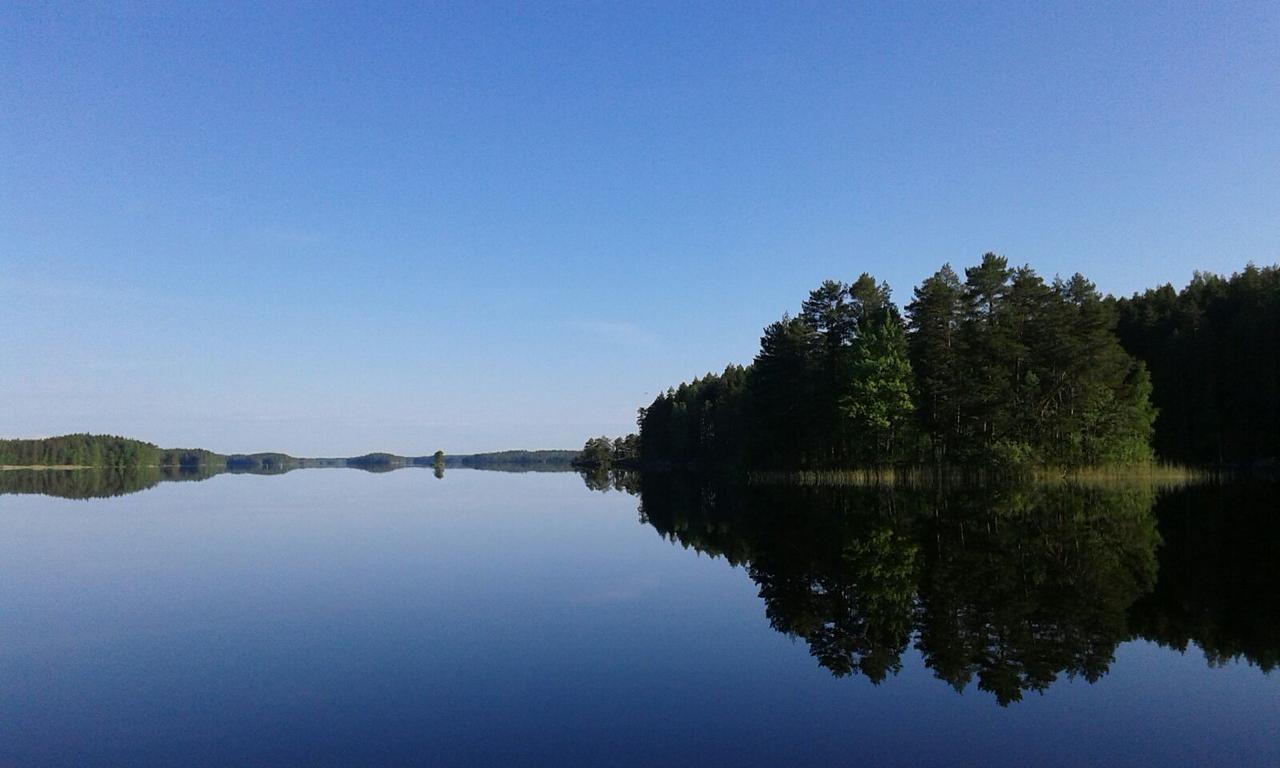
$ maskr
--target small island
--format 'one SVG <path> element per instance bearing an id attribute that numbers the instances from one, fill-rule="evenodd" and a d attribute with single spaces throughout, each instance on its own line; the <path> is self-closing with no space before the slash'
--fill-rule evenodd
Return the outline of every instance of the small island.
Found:
<path id="1" fill-rule="evenodd" d="M 371 472 L 385 472 L 406 468 L 431 468 L 436 477 L 442 477 L 446 468 L 467 468 L 510 472 L 569 471 L 578 452 L 570 450 L 514 450 L 473 454 L 449 455 L 440 449 L 430 455 L 408 457 L 379 451 L 351 457 L 298 457 L 278 452 L 221 454 L 207 449 L 162 448 L 150 442 L 120 436 L 82 433 L 45 438 L 0 440 L 0 493 L 35 493 L 73 498 L 95 498 L 120 495 L 150 488 L 161 482 L 202 480 L 221 474 L 281 474 L 299 469 L 350 468 Z"/>

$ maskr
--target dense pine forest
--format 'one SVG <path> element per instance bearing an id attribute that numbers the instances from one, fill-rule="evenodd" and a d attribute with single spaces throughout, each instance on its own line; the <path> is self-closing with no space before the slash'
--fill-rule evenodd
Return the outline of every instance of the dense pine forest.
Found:
<path id="1" fill-rule="evenodd" d="M 227 457 L 199 449 L 162 449 L 152 443 L 111 435 L 74 434 L 41 439 L 18 439 L 0 440 L 0 466 L 76 466 L 106 468 L 117 468 L 139 466 L 157 466 L 192 467 L 226 463 Z"/>
<path id="2" fill-rule="evenodd" d="M 510 471 L 532 471 L 547 470 L 554 471 L 568 469 L 578 452 L 570 450 L 509 450 L 494 452 L 444 457 L 445 466 Z"/>
<path id="3" fill-rule="evenodd" d="M 300 467 L 357 466 L 358 459 L 301 459 L 281 453 L 232 454 L 226 455 L 203 449 L 165 449 L 149 442 L 112 435 L 86 434 L 73 434 L 47 438 L 0 440 L 0 466 L 17 467 L 85 467 L 115 469 L 141 467 L 174 468 L 187 470 L 206 469 L 237 472 L 281 472 Z"/>
<path id="4" fill-rule="evenodd" d="M 1252 463 L 1279 456 L 1280 424 L 1280 279 L 1275 268 L 1249 268 L 1229 279 L 1200 274 L 1181 294 L 1168 285 L 1128 299 L 1105 297 L 1082 275 L 1046 281 L 1028 266 L 1010 267 L 1006 259 L 991 253 L 961 275 L 946 265 L 916 288 L 903 313 L 892 301 L 889 286 L 864 273 L 850 285 L 829 280 L 810 293 L 795 316 L 787 315 L 765 328 L 755 360 L 666 390 L 639 414 L 638 454 L 643 466 L 817 468 L 902 463 L 1002 466 L 1077 466 L 1145 462 L 1155 458 L 1188 462 Z"/>
<path id="5" fill-rule="evenodd" d="M 1116 302 L 1118 313 L 1117 333 L 1127 352 L 1146 363 L 1154 386 L 1151 398 L 1159 412 L 1153 443 L 1157 453 L 1163 458 L 1190 463 L 1246 464 L 1280 457 L 1280 269 L 1249 267 L 1229 278 L 1200 273 L 1180 292 L 1168 284 Z"/>

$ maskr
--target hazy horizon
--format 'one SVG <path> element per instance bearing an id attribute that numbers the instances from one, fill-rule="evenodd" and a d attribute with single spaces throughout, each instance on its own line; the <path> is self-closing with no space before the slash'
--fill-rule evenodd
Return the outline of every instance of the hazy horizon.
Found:
<path id="1" fill-rule="evenodd" d="M 849 280 L 866 271 L 891 284 L 898 305 L 945 261 L 960 269 L 992 250 L 1048 276 L 1080 272 L 1114 295 L 1280 259 L 1280 6 L 1245 3 L 1226 5 L 847 6 L 526 6 L 342 9 L 7 6 L 0 10 L 0 254 L 0 371 L 0 437 L 37 437 L 74 432 L 116 433 L 172 447 L 317 456 L 579 447 L 586 436 L 632 432 L 636 410 L 669 385 L 752 358 L 761 331 L 826 277 Z"/>

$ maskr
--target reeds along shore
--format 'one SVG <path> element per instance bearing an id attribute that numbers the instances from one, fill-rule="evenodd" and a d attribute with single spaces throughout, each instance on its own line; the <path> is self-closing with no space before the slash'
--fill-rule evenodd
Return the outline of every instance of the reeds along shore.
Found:
<path id="1" fill-rule="evenodd" d="M 924 486 L 936 484 L 976 484 L 1010 482 L 1067 482 L 1088 485 L 1139 483 L 1170 487 L 1212 480 L 1222 476 L 1223 471 L 1202 469 L 1160 462 L 1144 462 L 1131 464 L 1061 468 L 1055 467 L 1018 468 L 1010 470 L 914 465 L 817 470 L 757 471 L 747 473 L 747 484 L 760 485 L 783 484 L 806 486 Z"/>

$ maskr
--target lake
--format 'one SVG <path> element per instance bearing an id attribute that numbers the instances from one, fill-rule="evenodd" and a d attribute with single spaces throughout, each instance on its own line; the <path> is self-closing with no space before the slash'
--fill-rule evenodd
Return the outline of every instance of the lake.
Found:
<path id="1" fill-rule="evenodd" d="M 1239 482 L 1160 490 L 1142 485 L 882 490 L 715 486 L 672 478 L 643 479 L 639 496 L 573 473 L 402 470 L 381 474 L 317 468 L 273 476 L 233 475 L 122 488 L 137 493 L 84 499 L 25 493 L 0 496 L 0 766 L 776 765 L 1278 765 L 1280 757 L 1280 526 L 1274 485 Z M 96 482 L 53 478 L 24 486 L 98 497 Z"/>

